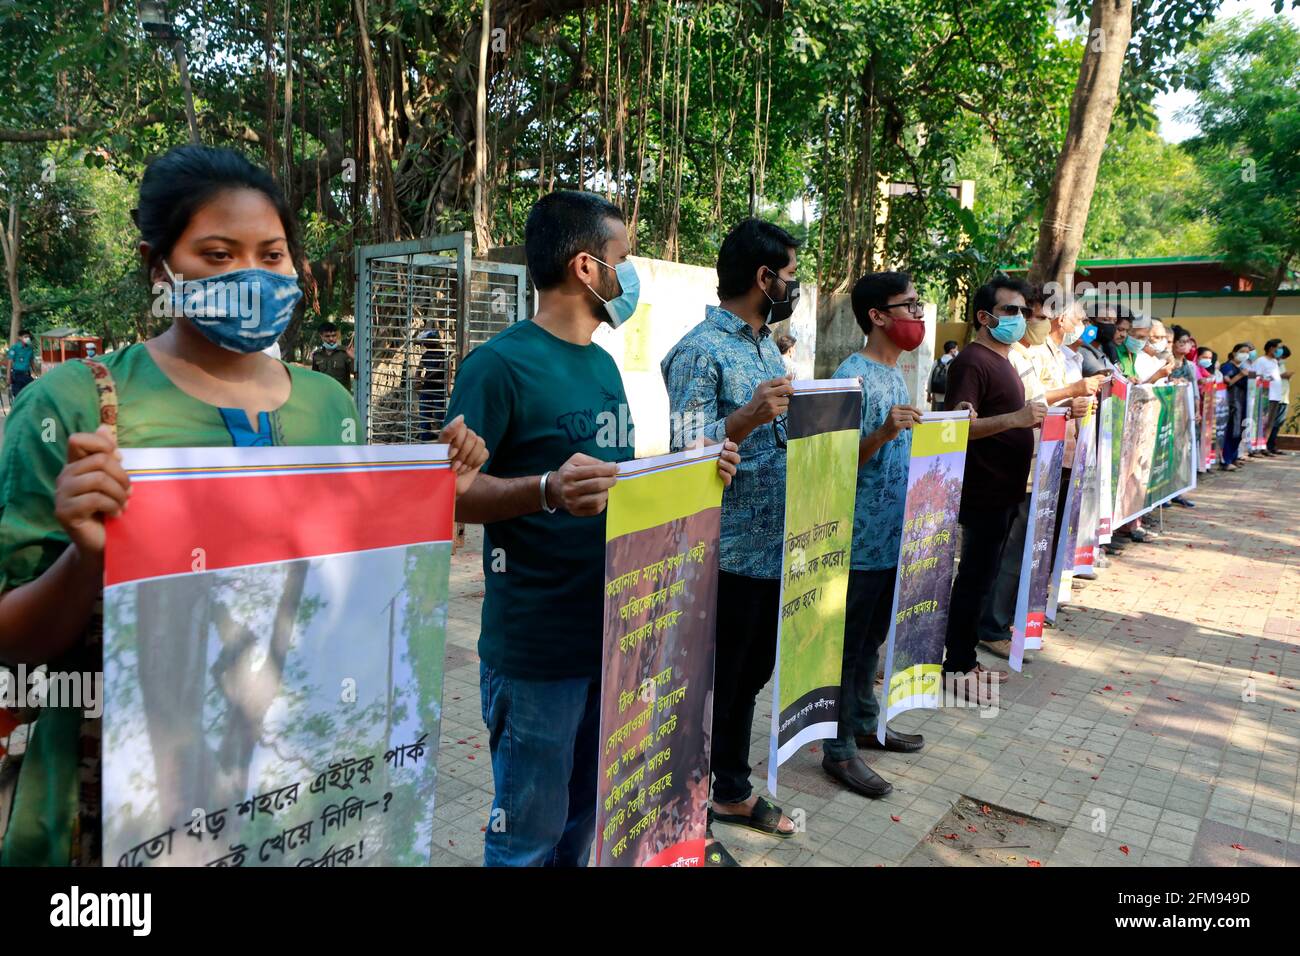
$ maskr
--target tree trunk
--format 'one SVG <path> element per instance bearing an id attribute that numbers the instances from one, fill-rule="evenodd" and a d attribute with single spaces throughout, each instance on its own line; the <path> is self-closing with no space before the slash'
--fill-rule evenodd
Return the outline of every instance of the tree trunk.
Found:
<path id="1" fill-rule="evenodd" d="M 0 247 L 3 251 L 6 282 L 11 304 L 11 321 L 9 339 L 10 344 L 17 342 L 22 323 L 23 308 L 21 303 L 18 273 L 20 242 L 20 226 L 19 203 L 17 197 L 11 193 L 7 224 L 0 232 Z"/>
<path id="2" fill-rule="evenodd" d="M 1271 315 L 1274 307 L 1278 291 L 1282 282 L 1285 278 L 1288 265 L 1294 253 L 1288 252 L 1284 256 L 1279 265 L 1272 282 L 1268 299 L 1263 310 L 1263 315 Z"/>
<path id="3" fill-rule="evenodd" d="M 1063 284 L 1074 271 L 1087 220 L 1098 171 L 1117 100 L 1122 68 L 1132 29 L 1132 0 L 1094 0 L 1089 25 L 1089 33 L 1077 83 L 1071 102 L 1067 135 L 1059 154 L 1048 199 L 1044 208 L 1034 259 L 1029 272 L 1030 282 L 1055 282 Z"/>
<path id="4" fill-rule="evenodd" d="M 485 256 L 491 245 L 485 189 L 487 162 L 486 124 L 487 69 L 491 22 L 491 0 L 483 0 L 482 23 L 479 40 L 475 122 L 476 140 L 474 198 L 475 253 Z"/>
<path id="5" fill-rule="evenodd" d="M 401 231 L 401 220 L 395 193 L 391 143 L 385 118 L 372 54 L 365 0 L 352 0 L 358 25 L 360 51 L 365 83 L 366 109 L 368 116 L 370 136 L 377 154 L 372 175 L 377 178 L 378 190 L 377 200 L 379 208 L 375 210 L 375 221 L 379 229 L 379 237 L 383 242 L 397 239 Z"/>

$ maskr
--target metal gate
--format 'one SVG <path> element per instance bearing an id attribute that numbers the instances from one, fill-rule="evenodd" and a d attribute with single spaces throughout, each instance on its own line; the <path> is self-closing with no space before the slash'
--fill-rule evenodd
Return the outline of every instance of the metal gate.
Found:
<path id="1" fill-rule="evenodd" d="M 470 350 L 510 324 L 530 316 L 526 266 L 471 258 L 471 233 L 463 232 L 439 237 L 359 247 L 355 253 L 356 285 L 355 317 L 356 321 L 357 403 L 368 443 L 433 442 L 442 426 L 459 362 Z"/>

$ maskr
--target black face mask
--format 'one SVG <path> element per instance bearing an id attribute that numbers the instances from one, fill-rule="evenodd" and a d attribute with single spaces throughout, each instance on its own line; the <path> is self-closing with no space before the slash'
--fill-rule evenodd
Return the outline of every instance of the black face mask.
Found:
<path id="1" fill-rule="evenodd" d="M 780 300 L 772 299 L 771 294 L 764 290 L 768 300 L 768 308 L 767 321 L 771 323 L 780 322 L 790 318 L 798 302 L 800 294 L 800 288 L 798 280 L 785 280 L 773 272 L 768 273 L 774 279 L 784 284 L 785 288 L 785 297 Z"/>

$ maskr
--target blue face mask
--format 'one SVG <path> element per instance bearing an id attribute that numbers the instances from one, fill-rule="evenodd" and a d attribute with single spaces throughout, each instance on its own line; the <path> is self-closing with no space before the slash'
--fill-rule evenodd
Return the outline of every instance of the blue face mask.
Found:
<path id="1" fill-rule="evenodd" d="M 1136 338 L 1131 335 L 1125 339 L 1125 346 L 1131 354 L 1136 355 L 1144 349 L 1146 342 Z"/>
<path id="2" fill-rule="evenodd" d="M 1255 349 L 1251 349 L 1249 356 L 1249 360 L 1254 361 L 1258 356 L 1258 351 Z"/>
<path id="3" fill-rule="evenodd" d="M 990 335 L 999 342 L 1008 345 L 1017 342 L 1024 337 L 1026 329 L 1026 321 L 1023 315 L 1017 314 L 1013 316 L 1000 316 L 994 315 L 998 323 L 995 327 L 989 327 Z"/>
<path id="4" fill-rule="evenodd" d="M 1281 348 L 1276 348 L 1273 353 L 1275 358 L 1280 359 L 1284 357 L 1284 350 Z"/>
<path id="5" fill-rule="evenodd" d="M 172 315 L 184 315 L 210 342 L 234 352 L 249 354 L 263 350 L 276 342 L 287 327 L 302 295 L 296 274 L 283 274 L 261 269 L 241 269 L 198 279 L 178 279 L 164 261 L 173 288 Z"/>
<path id="6" fill-rule="evenodd" d="M 1212 359 L 1208 358 L 1202 358 L 1198 360 L 1198 365 L 1202 368 L 1207 369 L 1211 367 L 1212 363 Z"/>
<path id="7" fill-rule="evenodd" d="M 636 310 L 639 299 L 639 277 L 634 266 L 629 260 L 614 267 L 593 256 L 594 260 L 607 268 L 613 269 L 620 284 L 621 292 L 616 298 L 606 300 L 594 290 L 588 287 L 603 303 L 611 327 L 617 328 L 633 316 Z"/>

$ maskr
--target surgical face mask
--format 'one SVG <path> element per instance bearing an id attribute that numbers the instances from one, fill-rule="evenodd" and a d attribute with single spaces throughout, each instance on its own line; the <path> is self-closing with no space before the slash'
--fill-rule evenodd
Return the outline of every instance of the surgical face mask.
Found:
<path id="1" fill-rule="evenodd" d="M 1250 354 L 1244 351 L 1240 351 L 1234 354 L 1235 361 L 1239 364 L 1243 364 L 1249 360 Z"/>
<path id="2" fill-rule="evenodd" d="M 87 346 L 86 351 L 87 357 L 93 357 L 97 354 L 96 349 L 92 346 Z"/>
<path id="3" fill-rule="evenodd" d="M 1273 352 L 1274 357 L 1280 359 L 1284 357 L 1284 349 L 1280 348 L 1276 348 Z"/>
<path id="4" fill-rule="evenodd" d="M 1167 338 L 1158 338 L 1160 339 L 1149 338 L 1147 344 L 1148 349 L 1153 355 L 1163 353 L 1169 344 Z"/>
<path id="5" fill-rule="evenodd" d="M 1077 323 L 1074 328 L 1063 333 L 1063 344 L 1069 346 L 1079 341 L 1083 336 L 1083 329 Z"/>
<path id="6" fill-rule="evenodd" d="M 1208 369 L 1212 366 L 1212 359 L 1208 358 L 1202 358 L 1198 360 L 1198 364 L 1201 368 Z"/>
<path id="7" fill-rule="evenodd" d="M 323 341 L 323 346 L 328 349 L 332 350 L 338 348 L 339 343 L 336 341 Z"/>
<path id="8" fill-rule="evenodd" d="M 765 288 L 763 291 L 770 303 L 770 310 L 768 321 L 773 323 L 783 321 L 790 318 L 796 306 L 800 296 L 800 288 L 798 280 L 786 280 L 775 273 L 771 273 L 772 278 L 782 282 L 785 288 L 785 298 L 781 300 L 774 300 Z"/>
<path id="9" fill-rule="evenodd" d="M 1146 344 L 1145 341 L 1134 337 L 1131 335 L 1125 339 L 1125 344 L 1130 353 L 1135 355 L 1141 352 Z"/>
<path id="10" fill-rule="evenodd" d="M 163 266 L 171 282 L 173 315 L 183 315 L 211 342 L 233 352 L 248 354 L 263 350 L 276 342 L 287 327 L 302 294 L 296 274 L 284 274 L 256 268 L 235 270 L 198 279 L 184 279 L 176 276 L 165 261 Z"/>
<path id="11" fill-rule="evenodd" d="M 1249 359 L 1252 361 L 1258 357 L 1258 351 L 1252 348 L 1249 353 Z"/>
<path id="12" fill-rule="evenodd" d="M 1019 341 L 1026 333 L 1026 321 L 1023 315 L 1019 314 L 1008 316 L 1000 316 L 987 312 L 998 322 L 996 326 L 988 327 L 990 335 L 998 342 L 1009 345 Z"/>
<path id="13" fill-rule="evenodd" d="M 1040 345 L 1045 342 L 1050 331 L 1050 321 L 1046 319 L 1029 321 L 1026 325 L 1026 330 L 1025 337 L 1031 345 Z"/>
<path id="14" fill-rule="evenodd" d="M 639 277 L 633 264 L 629 261 L 625 261 L 617 266 L 611 266 L 594 256 L 590 256 L 598 263 L 613 270 L 620 284 L 620 294 L 612 299 L 606 299 L 588 285 L 589 290 L 601 300 L 611 327 L 617 328 L 633 316 L 639 301 Z"/>

